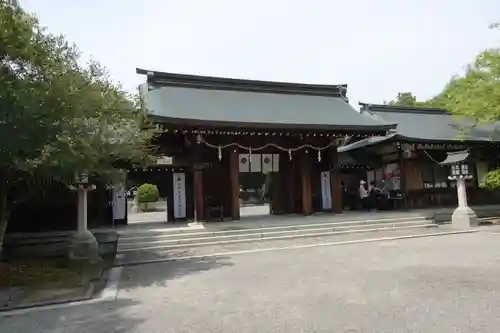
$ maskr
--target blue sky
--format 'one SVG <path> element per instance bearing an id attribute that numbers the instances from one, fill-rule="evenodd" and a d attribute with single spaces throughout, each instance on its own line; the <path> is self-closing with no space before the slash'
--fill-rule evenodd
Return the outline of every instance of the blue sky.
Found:
<path id="1" fill-rule="evenodd" d="M 394 98 L 399 91 L 411 91 L 421 100 L 437 94 L 452 75 L 460 73 L 476 54 L 486 48 L 500 45 L 500 31 L 488 30 L 488 24 L 500 20 L 500 2 L 496 0 L 459 1 L 455 0 L 356 0 L 347 1 L 327 0 L 99 0 L 21 0 L 21 4 L 29 11 L 36 13 L 42 24 L 54 33 L 63 34 L 77 45 L 87 58 L 91 56 L 106 66 L 116 80 L 132 92 L 145 79 L 135 74 L 135 67 L 171 72 L 239 78 L 325 84 L 349 84 L 348 95 L 353 106 L 359 101 L 377 103 Z"/>

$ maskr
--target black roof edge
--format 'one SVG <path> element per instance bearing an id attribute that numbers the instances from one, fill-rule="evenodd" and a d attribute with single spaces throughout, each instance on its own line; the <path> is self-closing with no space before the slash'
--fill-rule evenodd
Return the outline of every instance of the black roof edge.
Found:
<path id="1" fill-rule="evenodd" d="M 361 112 L 365 111 L 372 112 L 407 112 L 419 114 L 445 114 L 452 115 L 449 111 L 444 109 L 424 107 L 415 107 L 396 105 L 378 104 L 359 102 L 358 103 L 361 107 Z"/>
<path id="2" fill-rule="evenodd" d="M 296 92 L 321 94 L 346 98 L 347 90 L 347 84 L 332 85 L 312 84 L 285 82 L 266 81 L 256 80 L 240 79 L 183 74 L 162 72 L 136 68 L 136 73 L 142 75 L 147 75 L 147 82 L 153 85 L 166 86 L 183 86 L 187 87 L 191 86 L 197 88 L 218 88 L 223 89 L 223 87 L 241 90 L 257 91 L 260 90 L 268 92 Z"/>
<path id="3" fill-rule="evenodd" d="M 347 147 L 347 150 L 341 149 L 341 152 L 347 152 L 362 149 L 366 147 L 375 146 L 380 145 L 384 143 L 391 142 L 409 143 L 416 144 L 443 144 L 456 145 L 469 146 L 490 145 L 495 142 L 479 140 L 455 139 L 442 140 L 432 139 L 425 139 L 415 138 L 404 136 L 400 134 L 393 134 L 386 136 L 386 138 L 376 142 L 369 143 L 370 138 L 366 138 L 359 141 L 348 144 L 342 147 Z M 355 148 L 350 149 L 349 150 L 350 146 Z M 356 142 L 358 144 L 356 147 Z"/>
<path id="4" fill-rule="evenodd" d="M 243 122 L 225 121 L 218 121 L 182 118 L 175 118 L 156 115 L 148 115 L 152 120 L 159 123 L 166 123 L 176 125 L 195 127 L 200 126 L 226 127 L 245 128 L 280 129 L 287 129 L 318 130 L 333 130 L 341 132 L 355 132 L 371 134 L 384 133 L 390 129 L 398 126 L 394 124 L 384 125 L 350 125 L 352 126 L 338 125 L 310 124 L 298 124 L 276 123 Z"/>

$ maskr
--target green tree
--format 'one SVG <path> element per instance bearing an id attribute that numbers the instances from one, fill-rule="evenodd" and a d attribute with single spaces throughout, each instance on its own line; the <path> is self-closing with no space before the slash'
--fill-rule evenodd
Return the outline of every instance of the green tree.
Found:
<path id="1" fill-rule="evenodd" d="M 404 106 L 413 107 L 420 106 L 421 103 L 417 101 L 416 97 L 410 92 L 402 92 L 398 93 L 397 98 L 388 102 L 386 102 L 386 104 L 391 105 Z"/>
<path id="2" fill-rule="evenodd" d="M 466 117 L 472 120 L 472 127 L 479 125 L 490 124 L 500 121 L 500 47 L 488 49 L 480 53 L 468 67 L 464 75 L 452 78 L 441 93 L 429 102 L 435 105 L 443 107 L 449 110 L 455 115 Z M 494 170 L 489 172 L 483 185 L 487 187 L 498 187 L 500 183 L 500 170 Z M 498 24 L 493 24 L 490 28 L 498 28 Z"/>
<path id="3" fill-rule="evenodd" d="M 71 45 L 61 36 L 51 35 L 40 27 L 35 17 L 26 13 L 19 5 L 8 0 L 0 0 L 0 214 L 0 248 L 2 243 L 11 209 L 16 202 L 21 199 L 13 189 L 20 186 L 32 186 L 40 180 L 53 180 L 70 182 L 75 173 L 86 172 L 92 175 L 112 176 L 120 166 L 147 163 L 152 160 L 153 148 L 150 144 L 157 131 L 147 121 L 146 112 L 138 102 L 111 81 L 104 68 L 94 61 L 84 67 L 79 64 L 79 53 L 75 46 Z M 28 194 L 33 191 L 25 190 L 23 194 Z"/>

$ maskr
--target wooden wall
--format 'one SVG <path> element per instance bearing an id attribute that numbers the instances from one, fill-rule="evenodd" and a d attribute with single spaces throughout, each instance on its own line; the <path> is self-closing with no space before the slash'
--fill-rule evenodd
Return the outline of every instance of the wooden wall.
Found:
<path id="1" fill-rule="evenodd" d="M 404 160 L 404 177 L 406 177 L 406 186 L 408 191 L 415 190 L 419 190 L 423 188 L 422 172 L 419 166 L 418 160 Z"/>

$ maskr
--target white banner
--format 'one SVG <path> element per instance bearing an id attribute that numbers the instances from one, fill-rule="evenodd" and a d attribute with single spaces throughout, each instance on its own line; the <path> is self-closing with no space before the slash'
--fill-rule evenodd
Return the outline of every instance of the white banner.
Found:
<path id="1" fill-rule="evenodd" d="M 488 171 L 488 163 L 483 161 L 477 161 L 476 163 L 476 167 L 477 179 L 479 183 L 480 184 L 485 181 Z"/>
<path id="2" fill-rule="evenodd" d="M 173 173 L 173 200 L 174 218 L 186 218 L 186 194 L 185 173 Z"/>
<path id="3" fill-rule="evenodd" d="M 331 189 L 330 176 L 330 172 L 328 171 L 323 171 L 325 172 L 321 172 L 321 184 L 322 202 L 322 206 L 323 210 L 331 210 L 332 208 L 332 200 Z"/>
<path id="4" fill-rule="evenodd" d="M 260 154 L 251 154 L 250 169 L 251 172 L 261 172 L 262 170 L 262 155 Z"/>
<path id="5" fill-rule="evenodd" d="M 272 168 L 273 172 L 278 172 L 279 170 L 279 159 L 280 155 L 278 154 L 273 154 Z"/>
<path id="6" fill-rule="evenodd" d="M 271 154 L 262 154 L 262 172 L 264 173 L 268 173 L 273 171 L 273 155 Z"/>
<path id="7" fill-rule="evenodd" d="M 250 165 L 249 158 L 249 154 L 239 154 L 239 172 L 250 172 Z"/>
<path id="8" fill-rule="evenodd" d="M 375 171 L 371 170 L 370 170 L 366 172 L 367 179 L 367 183 L 370 184 L 373 180 L 374 182 L 376 178 L 375 174 Z"/>
<path id="9" fill-rule="evenodd" d="M 125 182 L 116 182 L 113 186 L 112 194 L 113 196 L 112 202 L 113 216 L 113 220 L 121 220 L 126 218 L 126 203 L 127 205 L 126 195 Z"/>

